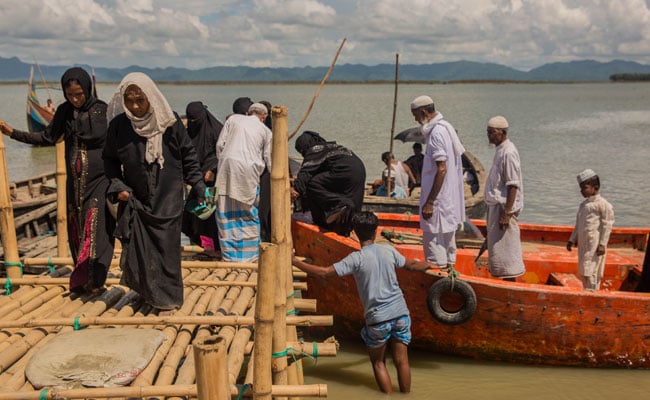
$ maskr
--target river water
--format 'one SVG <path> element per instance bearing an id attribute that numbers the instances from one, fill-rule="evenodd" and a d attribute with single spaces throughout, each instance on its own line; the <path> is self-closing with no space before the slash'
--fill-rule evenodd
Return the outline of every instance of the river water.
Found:
<path id="1" fill-rule="evenodd" d="M 418 95 L 427 94 L 433 98 L 437 108 L 456 128 L 465 146 L 489 169 L 494 151 L 488 144 L 485 129 L 487 119 L 500 113 L 510 121 L 510 138 L 519 149 L 524 177 L 525 207 L 521 217 L 522 222 L 572 224 L 581 198 L 575 176 L 586 167 L 594 170 L 601 176 L 601 194 L 614 205 L 617 226 L 647 226 L 650 221 L 645 209 L 650 197 L 650 190 L 643 185 L 650 150 L 644 141 L 650 139 L 650 83 L 601 83 L 597 84 L 495 84 L 403 85 L 399 86 L 395 133 L 415 125 L 409 110 L 409 102 Z M 413 379 L 411 399 L 577 399 L 650 398 L 646 384 L 650 384 L 650 371 L 545 367 L 485 362 L 410 351 Z M 365 163 L 369 180 L 378 177 L 383 167 L 379 156 L 390 147 L 394 86 L 387 84 L 365 85 L 328 85 L 323 88 L 302 130 L 313 130 L 354 150 Z M 188 101 L 202 100 L 220 120 L 230 113 L 232 101 L 242 95 L 289 108 L 289 129 L 291 133 L 305 114 L 317 85 L 162 85 L 161 89 L 174 109 L 182 115 Z M 330 399 L 383 397 L 377 390 L 369 361 L 360 341 L 343 344 L 336 358 L 319 360 L 315 366 L 306 360 L 304 370 L 308 383 L 327 383 Z M 53 148 L 33 148 L 5 138 L 9 179 L 14 180 L 54 170 Z M 25 85 L 0 85 L 0 117 L 19 129 L 25 129 Z M 394 152 L 398 159 L 406 159 L 411 154 L 411 144 L 394 142 Z M 117 85 L 104 84 L 98 87 L 100 98 L 108 100 Z M 61 101 L 61 91 L 51 90 L 55 102 Z M 296 155 L 291 141 L 289 154 Z M 392 368 L 394 387 L 397 380 Z"/>

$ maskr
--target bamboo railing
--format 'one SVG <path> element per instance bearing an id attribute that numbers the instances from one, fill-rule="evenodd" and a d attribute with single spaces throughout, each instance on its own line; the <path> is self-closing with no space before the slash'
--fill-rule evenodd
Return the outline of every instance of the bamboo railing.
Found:
<path id="1" fill-rule="evenodd" d="M 307 289 L 306 283 L 293 281 L 307 275 L 291 266 L 290 202 L 287 157 L 286 107 L 274 107 L 274 129 L 272 181 L 272 242 L 261 246 L 260 260 L 256 263 L 184 260 L 181 264 L 184 287 L 184 303 L 173 315 L 159 315 L 134 292 L 120 285 L 119 256 L 121 252 L 117 245 L 105 292 L 81 295 L 70 294 L 67 274 L 71 273 L 72 258 L 66 256 L 25 258 L 22 263 L 31 267 L 50 266 L 50 275 L 0 278 L 0 285 L 14 285 L 0 300 L 0 399 L 109 398 L 185 399 L 189 397 L 220 400 L 234 396 L 265 398 L 323 397 L 327 395 L 326 385 L 303 385 L 302 368 L 298 367 L 304 357 L 329 357 L 337 355 L 335 343 L 301 343 L 297 337 L 296 326 L 326 326 L 334 324 L 331 316 L 295 315 L 297 311 L 316 312 L 315 300 L 294 298 L 294 292 Z M 128 387 L 36 390 L 24 374 L 30 359 L 59 334 L 79 329 L 121 328 L 126 326 L 160 330 L 165 338 L 146 367 Z M 183 257 L 189 257 L 203 252 L 198 246 L 183 246 Z"/>

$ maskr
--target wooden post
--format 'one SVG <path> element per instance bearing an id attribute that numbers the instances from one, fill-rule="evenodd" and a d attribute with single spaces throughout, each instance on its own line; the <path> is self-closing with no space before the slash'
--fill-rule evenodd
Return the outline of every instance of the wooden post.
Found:
<path id="1" fill-rule="evenodd" d="M 263 399 L 270 400 L 272 396 L 271 363 L 274 310 L 274 294 L 276 278 L 276 267 L 278 247 L 270 243 L 261 243 L 260 250 L 258 280 L 258 289 L 255 308 L 255 341 L 253 354 L 255 359 L 253 377 L 254 399 Z"/>
<path id="2" fill-rule="evenodd" d="M 274 354 L 281 354 L 286 352 L 287 334 L 286 318 L 287 312 L 287 292 L 285 288 L 286 276 L 291 273 L 291 261 L 288 257 L 287 249 L 288 241 L 286 235 L 286 228 L 290 215 L 285 214 L 285 200 L 289 193 L 286 189 L 284 177 L 288 178 L 288 148 L 287 107 L 272 107 L 273 119 L 272 155 L 273 159 L 271 174 L 271 210 L 272 216 L 271 241 L 278 246 L 277 261 L 275 304 L 272 348 Z M 288 364 L 286 355 L 272 358 L 273 384 L 285 385 L 289 382 L 287 368 Z"/>
<path id="3" fill-rule="evenodd" d="M 386 189 L 387 193 L 386 196 L 390 198 L 392 190 L 391 180 L 392 161 L 394 142 L 394 136 L 396 117 L 397 100 L 398 90 L 398 82 L 399 60 L 399 54 L 396 54 L 395 76 L 394 91 L 394 99 L 391 130 L 390 136 L 389 157 L 392 157 L 389 161 Z"/>
<path id="4" fill-rule="evenodd" d="M 18 252 L 13 210 L 10 194 L 6 158 L 6 151 L 2 135 L 0 133 L 0 231 L 2 243 L 4 251 L 4 263 L 6 274 L 9 279 L 22 277 L 22 270 Z"/>
<path id="5" fill-rule="evenodd" d="M 67 236 L 67 208 L 66 187 L 65 142 L 62 140 L 56 144 L 56 174 L 57 196 L 57 253 L 59 257 L 67 257 L 69 254 Z M 103 203 L 100 207 L 104 207 Z"/>
<path id="6" fill-rule="evenodd" d="M 196 373 L 196 380 L 198 396 L 198 400 L 226 400 L 230 399 L 230 385 L 228 381 L 226 356 L 227 350 L 223 338 L 216 336 L 206 337 L 201 343 L 194 343 L 193 349 Z"/>

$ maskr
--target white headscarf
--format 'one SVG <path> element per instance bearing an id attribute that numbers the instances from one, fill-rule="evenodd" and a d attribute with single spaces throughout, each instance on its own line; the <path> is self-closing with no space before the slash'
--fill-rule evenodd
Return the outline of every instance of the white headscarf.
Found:
<path id="1" fill-rule="evenodd" d="M 176 122 L 176 118 L 168 102 L 152 80 L 145 73 L 135 72 L 126 75 L 121 82 L 108 105 L 107 116 L 109 122 L 116 116 L 124 112 L 131 122 L 133 129 L 138 135 L 147 139 L 145 159 L 149 163 L 158 162 L 162 169 L 164 162 L 162 143 L 162 135 L 168 127 L 172 126 Z M 133 115 L 124 105 L 123 99 L 125 91 L 130 85 L 134 85 L 140 88 L 147 98 L 150 104 L 149 110 L 143 117 L 139 118 Z"/>

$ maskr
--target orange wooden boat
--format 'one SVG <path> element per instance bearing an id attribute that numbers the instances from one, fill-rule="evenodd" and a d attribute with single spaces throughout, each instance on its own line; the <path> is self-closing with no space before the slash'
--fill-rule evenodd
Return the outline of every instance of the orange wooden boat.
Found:
<path id="1" fill-rule="evenodd" d="M 615 228 L 609 242 L 606 267 L 601 290 L 594 292 L 583 291 L 577 272 L 577 251 L 569 252 L 564 248 L 573 227 L 563 226 L 521 224 L 524 257 L 527 272 L 514 283 L 489 277 L 486 254 L 474 261 L 479 251 L 480 241 L 457 238 L 459 244 L 456 269 L 459 275 L 456 279 L 467 283 L 475 295 L 475 310 L 466 322 L 458 321 L 453 324 L 439 322 L 430 312 L 434 283 L 449 279 L 444 271 L 430 275 L 398 269 L 398 278 L 411 313 L 413 339 L 412 348 L 483 359 L 536 364 L 600 367 L 650 368 L 650 294 L 633 292 L 639 280 L 650 228 Z M 337 336 L 357 339 L 364 320 L 353 277 L 322 279 L 309 277 L 307 297 L 318 299 L 318 313 L 334 315 L 334 332 Z M 296 254 L 310 258 L 318 265 L 329 265 L 359 248 L 358 242 L 320 229 L 295 215 L 292 224 L 293 238 Z M 381 232 L 389 232 L 394 239 L 393 245 L 408 258 L 423 259 L 422 246 L 411 239 L 419 233 L 418 217 L 399 214 L 379 214 Z M 457 316 L 466 311 L 471 302 L 463 302 L 464 292 L 446 290 L 440 297 L 433 297 L 441 308 Z M 485 221 L 473 221 L 481 230 L 485 230 Z"/>

